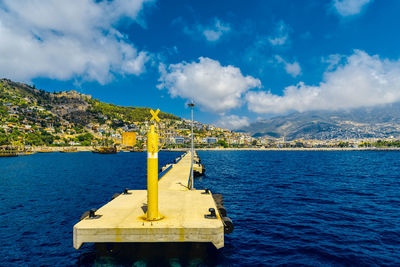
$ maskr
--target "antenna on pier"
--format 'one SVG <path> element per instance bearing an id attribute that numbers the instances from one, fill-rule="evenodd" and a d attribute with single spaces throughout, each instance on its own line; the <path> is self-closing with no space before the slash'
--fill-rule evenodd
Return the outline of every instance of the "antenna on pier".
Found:
<path id="1" fill-rule="evenodd" d="M 190 178 L 189 189 L 194 189 L 193 186 L 193 169 L 194 151 L 194 144 L 193 127 L 194 124 L 193 119 L 193 110 L 195 105 L 192 99 L 192 102 L 187 105 L 191 108 L 191 169 Z"/>

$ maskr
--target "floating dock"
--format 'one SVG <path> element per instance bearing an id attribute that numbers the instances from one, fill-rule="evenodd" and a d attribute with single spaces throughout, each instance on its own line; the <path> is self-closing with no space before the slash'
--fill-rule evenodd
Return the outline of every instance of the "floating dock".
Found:
<path id="1" fill-rule="evenodd" d="M 221 217 L 220 210 L 221 203 L 215 201 L 212 194 L 208 189 L 200 190 L 190 189 L 191 165 L 191 152 L 187 152 L 175 161 L 175 163 L 165 167 L 158 182 L 158 208 L 159 216 L 155 219 L 148 220 L 148 206 L 149 196 L 147 190 L 127 190 L 102 207 L 85 217 L 73 227 L 73 243 L 75 248 L 79 249 L 83 243 L 120 243 L 153 242 L 192 242 L 211 243 L 218 249 L 224 247 L 224 234 L 231 225 L 232 231 L 234 226 L 228 217 Z M 196 154 L 194 159 L 197 159 L 198 171 L 205 172 Z M 152 158 L 151 153 L 148 159 Z"/>

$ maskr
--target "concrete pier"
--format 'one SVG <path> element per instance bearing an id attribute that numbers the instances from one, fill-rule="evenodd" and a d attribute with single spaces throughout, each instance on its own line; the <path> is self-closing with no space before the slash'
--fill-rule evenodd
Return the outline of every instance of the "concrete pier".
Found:
<path id="1" fill-rule="evenodd" d="M 74 248 L 79 249 L 83 243 L 106 243 L 139 242 L 210 242 L 218 249 L 224 247 L 224 224 L 211 193 L 204 190 L 189 190 L 188 185 L 190 174 L 191 154 L 189 151 L 171 167 L 160 179 L 158 183 L 158 203 L 161 219 L 153 221 L 146 220 L 147 202 L 147 190 L 130 190 L 120 195 L 96 211 L 94 216 L 84 218 L 74 226 L 73 235 Z M 213 214 L 211 209 L 215 210 L 215 216 L 209 216 Z"/>

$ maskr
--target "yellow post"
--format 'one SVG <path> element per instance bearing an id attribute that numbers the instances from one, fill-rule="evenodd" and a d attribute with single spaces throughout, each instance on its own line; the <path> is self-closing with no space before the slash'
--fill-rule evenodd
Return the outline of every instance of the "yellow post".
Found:
<path id="1" fill-rule="evenodd" d="M 161 219 L 163 217 L 159 214 L 158 207 L 158 145 L 159 137 L 155 130 L 155 125 L 151 125 L 150 130 L 147 135 L 147 198 L 148 202 L 147 213 L 147 220 L 152 221 Z M 154 118 L 158 121 L 157 112 L 155 114 L 152 112 Z"/>

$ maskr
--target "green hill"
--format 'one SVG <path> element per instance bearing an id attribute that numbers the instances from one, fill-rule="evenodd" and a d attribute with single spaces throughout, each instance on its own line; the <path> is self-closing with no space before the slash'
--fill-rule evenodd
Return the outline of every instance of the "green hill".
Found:
<path id="1" fill-rule="evenodd" d="M 32 86 L 26 84 L 14 82 L 6 79 L 0 79 L 0 112 L 4 117 L 6 114 L 6 104 L 12 104 L 20 108 L 37 107 L 41 107 L 50 112 L 61 119 L 65 119 L 68 121 L 79 124 L 83 126 L 89 123 L 103 123 L 105 118 L 112 120 L 120 120 L 124 122 L 142 122 L 149 118 L 150 108 L 144 107 L 128 107 L 105 103 L 96 99 L 92 99 L 89 95 L 80 94 L 74 91 L 52 93 L 43 90 L 39 90 Z M 160 119 L 166 119 L 179 120 L 180 118 L 172 114 L 166 113 L 161 111 L 159 115 Z"/>
<path id="2" fill-rule="evenodd" d="M 37 89 L 33 86 L 22 83 L 14 82 L 7 79 L 0 79 L 0 145 L 8 144 L 13 141 L 24 140 L 25 144 L 38 145 L 48 145 L 53 143 L 55 139 L 59 138 L 59 133 L 74 134 L 87 134 L 88 125 L 106 126 L 111 132 L 118 128 L 140 123 L 150 119 L 150 108 L 144 107 L 126 107 L 105 103 L 93 98 L 89 95 L 81 94 L 75 91 L 59 92 L 53 93 Z M 181 119 L 173 114 L 166 113 L 161 111 L 159 114 L 160 119 L 177 120 Z"/>

